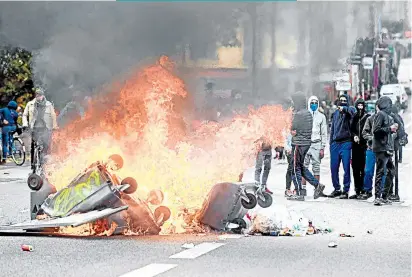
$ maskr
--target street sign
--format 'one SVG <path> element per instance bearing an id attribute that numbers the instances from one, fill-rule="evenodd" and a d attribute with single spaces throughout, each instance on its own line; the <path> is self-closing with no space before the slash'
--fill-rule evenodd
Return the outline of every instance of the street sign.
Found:
<path id="1" fill-rule="evenodd" d="M 354 55 L 349 58 L 349 63 L 354 65 L 358 65 L 361 64 L 361 56 L 357 55 Z"/>
<path id="2" fill-rule="evenodd" d="M 351 90 L 351 83 L 347 81 L 343 80 L 339 80 L 337 81 L 336 82 L 336 90 L 341 91 L 346 91 Z"/>
<path id="3" fill-rule="evenodd" d="M 368 70 L 372 70 L 373 68 L 373 58 L 369 57 L 364 57 L 362 60 L 362 65 L 364 69 Z"/>

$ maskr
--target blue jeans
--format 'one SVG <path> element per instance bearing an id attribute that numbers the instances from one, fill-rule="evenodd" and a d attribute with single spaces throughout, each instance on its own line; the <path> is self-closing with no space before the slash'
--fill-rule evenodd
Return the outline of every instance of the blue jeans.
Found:
<path id="1" fill-rule="evenodd" d="M 339 171 L 340 163 L 342 162 L 344 170 L 343 191 L 345 192 L 349 192 L 351 179 L 350 178 L 350 165 L 351 155 L 352 143 L 350 142 L 336 143 L 338 142 L 333 142 L 330 146 L 330 162 L 332 182 L 335 190 L 340 192 L 341 187 L 339 181 Z"/>
<path id="2" fill-rule="evenodd" d="M 3 159 L 6 159 L 8 156 L 9 145 L 10 137 L 10 133 L 16 131 L 16 126 L 3 126 L 2 129 L 2 149 Z"/>
<path id="3" fill-rule="evenodd" d="M 364 185 L 363 190 L 366 192 L 372 192 L 373 184 L 373 179 L 375 168 L 375 163 L 376 161 L 375 154 L 371 149 L 367 149 L 366 154 L 365 177 L 364 175 Z"/>

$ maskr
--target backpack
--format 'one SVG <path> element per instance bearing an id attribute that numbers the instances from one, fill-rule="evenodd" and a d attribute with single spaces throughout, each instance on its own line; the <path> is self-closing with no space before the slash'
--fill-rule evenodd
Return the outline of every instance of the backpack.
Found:
<path id="1" fill-rule="evenodd" d="M 401 117 L 397 114 L 393 113 L 391 113 L 391 115 L 394 120 L 398 125 L 399 126 L 397 132 L 397 139 L 399 143 L 400 146 L 406 146 L 408 143 L 408 135 L 405 130 L 403 121 Z"/>

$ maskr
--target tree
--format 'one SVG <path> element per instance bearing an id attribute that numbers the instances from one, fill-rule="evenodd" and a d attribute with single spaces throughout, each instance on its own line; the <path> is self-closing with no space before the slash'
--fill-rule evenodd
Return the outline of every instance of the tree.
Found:
<path id="1" fill-rule="evenodd" d="M 14 100 L 23 105 L 32 97 L 33 89 L 32 74 L 30 64 L 32 56 L 30 52 L 24 49 L 20 48 L 5 47 L 0 50 L 0 104 L 3 105 L 9 101 Z"/>

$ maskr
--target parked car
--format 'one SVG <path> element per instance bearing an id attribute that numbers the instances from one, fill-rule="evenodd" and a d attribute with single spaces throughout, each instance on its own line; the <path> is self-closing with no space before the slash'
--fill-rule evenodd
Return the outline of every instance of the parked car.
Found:
<path id="1" fill-rule="evenodd" d="M 380 95 L 382 96 L 386 96 L 390 98 L 391 98 L 393 105 L 397 105 L 399 108 L 403 109 L 407 109 L 408 105 L 408 96 L 406 92 L 405 87 L 401 84 L 388 84 L 382 86 L 380 91 Z"/>

